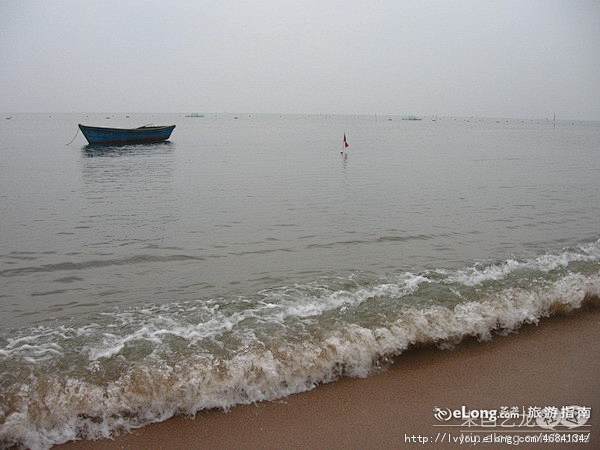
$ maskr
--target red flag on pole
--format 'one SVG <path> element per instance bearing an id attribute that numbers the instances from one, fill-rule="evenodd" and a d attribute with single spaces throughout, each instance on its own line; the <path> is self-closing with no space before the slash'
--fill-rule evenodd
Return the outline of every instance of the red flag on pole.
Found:
<path id="1" fill-rule="evenodd" d="M 346 136 L 344 132 L 344 137 L 343 141 L 344 145 L 344 148 L 348 148 L 349 146 L 349 144 L 347 142 Z"/>

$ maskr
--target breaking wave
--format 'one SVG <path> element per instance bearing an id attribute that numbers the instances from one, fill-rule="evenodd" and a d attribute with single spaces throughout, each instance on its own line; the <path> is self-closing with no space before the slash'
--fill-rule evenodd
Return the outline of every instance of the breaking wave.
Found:
<path id="1" fill-rule="evenodd" d="M 436 344 L 445 349 L 468 337 L 489 340 L 494 332 L 506 333 L 550 315 L 580 308 L 587 299 L 596 299 L 600 293 L 600 241 L 528 259 L 515 258 L 495 263 L 482 263 L 458 270 L 439 269 L 379 276 L 362 272 L 323 278 L 312 283 L 275 287 L 248 297 L 222 298 L 155 305 L 85 317 L 85 322 L 72 322 L 20 330 L 0 339 L 0 386 L 3 396 L 0 412 L 0 446 L 21 445 L 32 448 L 46 448 L 69 440 L 104 438 L 181 414 L 281 398 L 345 376 L 364 377 L 380 369 L 390 359 L 416 344 Z"/>

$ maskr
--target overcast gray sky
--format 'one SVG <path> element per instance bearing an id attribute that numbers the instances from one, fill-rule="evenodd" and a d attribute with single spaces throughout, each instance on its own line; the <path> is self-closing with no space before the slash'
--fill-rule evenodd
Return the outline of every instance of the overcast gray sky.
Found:
<path id="1" fill-rule="evenodd" d="M 600 0 L 474 1 L 335 0 L 171 1 L 0 0 L 0 112 L 196 112 L 370 113 L 549 118 L 555 111 L 559 118 L 600 119 Z"/>

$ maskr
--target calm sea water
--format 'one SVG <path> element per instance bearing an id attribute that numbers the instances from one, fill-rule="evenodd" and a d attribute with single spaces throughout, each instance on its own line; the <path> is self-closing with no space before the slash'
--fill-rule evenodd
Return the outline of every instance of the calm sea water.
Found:
<path id="1" fill-rule="evenodd" d="M 487 338 L 492 330 L 514 328 L 560 309 L 578 307 L 586 292 L 600 293 L 600 123 L 530 120 L 439 118 L 408 122 L 392 116 L 364 116 L 208 114 L 198 119 L 166 114 L 15 115 L 0 122 L 0 440 L 6 445 L 18 442 L 38 449 L 71 439 L 102 437 L 182 413 L 282 397 L 346 375 L 364 377 L 415 342 L 435 342 L 446 346 L 469 334 Z M 132 127 L 150 123 L 178 125 L 169 143 L 91 148 L 80 135 L 69 145 L 78 124 Z M 350 143 L 346 157 L 340 154 L 344 132 Z"/>

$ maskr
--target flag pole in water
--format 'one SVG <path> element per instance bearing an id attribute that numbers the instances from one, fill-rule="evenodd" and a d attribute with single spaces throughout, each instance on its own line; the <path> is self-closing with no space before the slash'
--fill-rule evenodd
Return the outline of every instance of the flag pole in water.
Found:
<path id="1" fill-rule="evenodd" d="M 340 153 L 344 153 L 345 148 L 348 148 L 349 146 L 345 133 L 344 132 L 343 142 L 343 146 L 341 151 L 340 152 Z"/>

